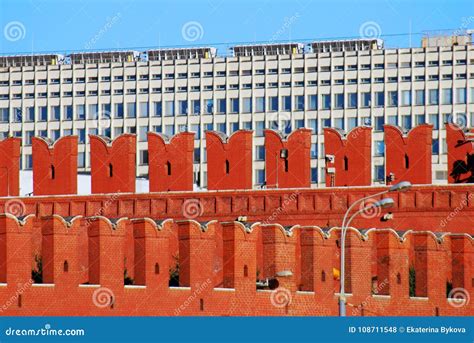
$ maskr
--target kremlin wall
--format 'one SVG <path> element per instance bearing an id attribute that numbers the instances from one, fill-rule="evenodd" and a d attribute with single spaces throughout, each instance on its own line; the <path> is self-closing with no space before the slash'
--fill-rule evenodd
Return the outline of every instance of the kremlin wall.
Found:
<path id="1" fill-rule="evenodd" d="M 252 189 L 252 131 L 241 130 L 228 137 L 217 132 L 207 132 L 208 191 L 193 192 L 193 133 L 185 132 L 170 138 L 154 133 L 148 135 L 150 193 L 135 194 L 136 137 L 126 133 L 113 141 L 91 135 L 91 195 L 77 195 L 77 136 L 63 137 L 53 144 L 44 138 L 33 138 L 33 197 L 18 197 L 20 141 L 14 137 L 0 141 L 0 208 L 4 209 L 0 217 L 0 311 L 2 315 L 23 316 L 126 316 L 267 316 L 338 316 L 341 223 L 345 212 L 354 201 L 388 188 L 371 186 L 371 127 L 358 127 L 346 134 L 334 129 L 325 129 L 325 150 L 327 158 L 327 188 L 310 189 L 310 131 L 302 128 L 285 137 L 272 130 L 265 131 L 266 169 L 266 189 Z M 421 125 L 406 133 L 393 126 L 385 126 L 386 172 L 396 177 L 387 184 L 408 180 L 415 185 L 405 192 L 393 192 L 382 195 L 395 201 L 391 209 L 365 211 L 351 223 L 346 242 L 346 292 L 347 314 L 351 316 L 474 316 L 474 249 L 473 230 L 474 206 L 472 180 L 472 134 L 450 123 L 447 129 L 449 177 L 447 185 L 431 185 L 431 125 Z"/>

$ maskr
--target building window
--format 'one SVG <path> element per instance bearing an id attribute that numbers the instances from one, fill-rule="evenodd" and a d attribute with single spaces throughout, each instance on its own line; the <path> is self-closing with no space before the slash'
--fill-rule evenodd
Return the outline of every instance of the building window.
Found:
<path id="1" fill-rule="evenodd" d="M 147 139 L 148 126 L 140 126 L 139 129 L 139 137 L 138 137 L 140 142 L 144 142 L 148 140 Z"/>
<path id="2" fill-rule="evenodd" d="M 252 111 L 252 98 L 248 97 L 246 97 L 242 99 L 242 108 L 243 106 L 242 112 L 245 113 L 251 113 Z"/>
<path id="3" fill-rule="evenodd" d="M 81 168 L 85 168 L 85 152 L 79 152 L 78 155 L 78 167 Z"/>
<path id="4" fill-rule="evenodd" d="M 239 123 L 237 122 L 231 122 L 229 123 L 230 129 L 230 134 L 234 133 L 235 131 L 239 130 Z"/>
<path id="5" fill-rule="evenodd" d="M 384 145 L 384 141 L 382 141 L 378 140 L 380 141 L 375 141 L 375 156 L 384 156 L 385 147 Z"/>
<path id="6" fill-rule="evenodd" d="M 357 117 L 351 117 L 347 118 L 347 130 L 351 130 L 357 126 Z"/>
<path id="7" fill-rule="evenodd" d="M 429 105 L 438 105 L 439 101 L 439 93 L 438 89 L 432 89 L 430 90 L 429 91 Z"/>
<path id="8" fill-rule="evenodd" d="M 415 93 L 415 105 L 420 106 L 424 106 L 425 104 L 425 91 L 423 90 L 416 90 Z"/>
<path id="9" fill-rule="evenodd" d="M 389 91 L 387 95 L 388 95 L 388 106 L 390 107 L 394 107 L 398 106 L 398 92 L 396 91 Z"/>
<path id="10" fill-rule="evenodd" d="M 342 93 L 337 93 L 339 94 L 334 94 L 334 105 L 335 109 L 343 109 L 344 107 L 344 94 Z"/>
<path id="11" fill-rule="evenodd" d="M 226 112 L 226 99 L 217 99 L 217 113 L 220 114 L 225 114 Z"/>
<path id="12" fill-rule="evenodd" d="M 439 115 L 437 114 L 430 114 L 429 117 L 429 123 L 433 125 L 433 129 L 436 130 L 440 129 L 439 128 Z"/>
<path id="13" fill-rule="evenodd" d="M 344 129 L 344 118 L 334 118 L 334 127 L 342 130 Z"/>
<path id="14" fill-rule="evenodd" d="M 261 113 L 261 112 L 265 112 L 265 98 L 263 97 L 256 97 L 256 112 Z"/>
<path id="15" fill-rule="evenodd" d="M 148 102 L 140 102 L 139 107 L 139 117 L 145 118 L 149 116 L 149 106 Z"/>
<path id="16" fill-rule="evenodd" d="M 412 126 L 411 121 L 411 115 L 402 115 L 401 118 L 402 124 L 402 128 L 406 130 L 410 130 Z"/>
<path id="17" fill-rule="evenodd" d="M 256 172 L 256 180 L 257 184 L 261 185 L 265 183 L 265 170 L 263 169 L 257 169 Z"/>
<path id="18" fill-rule="evenodd" d="M 435 154 L 439 154 L 439 139 L 435 138 L 437 139 L 432 139 L 432 154 L 437 155 Z"/>
<path id="19" fill-rule="evenodd" d="M 204 109 L 206 112 L 206 114 L 213 114 L 214 112 L 214 100 L 210 99 L 206 99 L 205 101 L 204 99 L 206 106 L 205 105 Z"/>
<path id="20" fill-rule="evenodd" d="M 311 146 L 310 155 L 312 159 L 316 159 L 318 156 L 318 154 L 317 143 L 312 143 Z"/>
<path id="21" fill-rule="evenodd" d="M 278 111 L 278 97 L 276 96 L 273 96 L 269 97 L 269 106 L 270 106 L 269 110 L 270 112 L 274 112 Z"/>
<path id="22" fill-rule="evenodd" d="M 317 134 L 317 120 L 315 119 L 309 119 L 308 122 L 308 126 L 313 132 L 311 133 L 316 134 Z"/>
<path id="23" fill-rule="evenodd" d="M 304 109 L 304 96 L 302 95 L 298 95 L 296 96 L 295 97 L 295 111 L 303 111 Z"/>
<path id="24" fill-rule="evenodd" d="M 144 165 L 148 164 L 148 150 L 140 150 L 139 153 L 139 163 L 140 165 Z"/>
<path id="25" fill-rule="evenodd" d="M 60 106 L 51 106 L 51 119 L 52 121 L 56 121 L 60 120 Z"/>
<path id="26" fill-rule="evenodd" d="M 322 94 L 322 100 L 321 109 L 324 110 L 329 110 L 331 107 L 331 98 L 330 94 Z"/>
<path id="27" fill-rule="evenodd" d="M 311 168 L 311 183 L 317 183 L 318 181 L 318 171 L 317 167 L 313 167 L 315 168 Z"/>
<path id="28" fill-rule="evenodd" d="M 371 93 L 369 92 L 365 92 L 361 93 L 361 98 L 362 102 L 361 106 L 364 108 L 367 108 L 371 106 Z"/>
<path id="29" fill-rule="evenodd" d="M 162 102 L 160 101 L 157 101 L 153 102 L 153 115 L 156 117 L 161 117 L 162 115 Z"/>
<path id="30" fill-rule="evenodd" d="M 415 126 L 423 124 L 427 121 L 425 121 L 425 115 L 423 114 L 419 114 L 421 115 L 415 115 Z"/>
<path id="31" fill-rule="evenodd" d="M 81 104 L 77 105 L 76 106 L 76 119 L 80 120 L 84 120 L 85 118 L 85 105 Z"/>
<path id="32" fill-rule="evenodd" d="M 178 115 L 187 115 L 188 113 L 188 101 L 186 100 L 179 100 L 178 103 Z"/>
<path id="33" fill-rule="evenodd" d="M 77 129 L 78 140 L 80 144 L 84 144 L 85 142 L 85 129 Z"/>
<path id="34" fill-rule="evenodd" d="M 445 88 L 447 89 L 442 89 L 442 96 L 441 103 L 444 105 L 451 105 L 452 103 L 452 89 L 450 88 Z"/>
<path id="35" fill-rule="evenodd" d="M 291 97 L 289 96 L 282 96 L 282 111 L 289 112 L 291 111 Z"/>
<path id="36" fill-rule="evenodd" d="M 98 104 L 89 104 L 88 107 L 88 119 L 91 119 L 96 120 L 98 117 Z"/>
<path id="37" fill-rule="evenodd" d="M 375 131 L 383 131 L 384 119 L 384 117 L 382 116 L 376 116 L 375 118 L 374 116 L 375 126 Z"/>
<path id="38" fill-rule="evenodd" d="M 402 91 L 401 92 L 401 105 L 404 106 L 411 106 L 411 91 L 409 90 L 404 90 Z M 396 106 L 395 104 L 394 106 Z"/>
<path id="39" fill-rule="evenodd" d="M 466 88 L 456 88 L 456 104 L 466 104 Z"/>
<path id="40" fill-rule="evenodd" d="M 195 133 L 195 139 L 200 139 L 201 137 L 200 129 L 200 125 L 198 124 L 195 124 L 191 125 L 191 131 Z"/>
<path id="41" fill-rule="evenodd" d="M 9 108 L 0 108 L 0 122 L 4 123 L 8 123 L 9 121 Z"/>
<path id="42" fill-rule="evenodd" d="M 384 107 L 384 93 L 383 91 L 379 91 L 374 93 L 375 99 L 375 107 Z"/>
<path id="43" fill-rule="evenodd" d="M 385 181 L 385 170 L 384 165 L 376 165 L 374 168 L 374 181 Z"/>
<path id="44" fill-rule="evenodd" d="M 191 100 L 191 114 L 194 115 L 199 115 L 201 113 L 200 104 L 200 100 L 198 99 L 194 100 Z"/>
<path id="45" fill-rule="evenodd" d="M 233 98 L 231 99 L 230 100 L 230 113 L 239 113 L 239 98 Z"/>
<path id="46" fill-rule="evenodd" d="M 355 93 L 348 93 L 348 108 L 357 108 L 357 93 L 353 92 Z"/>
<path id="47" fill-rule="evenodd" d="M 258 161 L 264 161 L 265 159 L 265 146 L 263 145 L 257 145 L 255 148 L 255 159 Z"/>
<path id="48" fill-rule="evenodd" d="M 264 134 L 264 130 L 265 124 L 264 126 L 264 121 L 256 121 L 255 124 L 255 135 L 258 137 L 262 137 Z"/>
<path id="49" fill-rule="evenodd" d="M 114 108 L 114 117 L 118 119 L 123 119 L 124 114 L 123 103 L 115 103 Z"/>
<path id="50" fill-rule="evenodd" d="M 25 154 L 25 169 L 29 170 L 32 169 L 32 155 L 30 154 Z"/>
<path id="51" fill-rule="evenodd" d="M 39 108 L 38 106 L 39 112 L 39 116 L 38 121 L 47 121 L 48 119 L 47 107 L 45 106 L 40 106 Z"/>
<path id="52" fill-rule="evenodd" d="M 315 95 L 308 95 L 308 110 L 317 110 L 317 96 Z"/>
<path id="53" fill-rule="evenodd" d="M 174 116 L 175 114 L 175 105 L 174 101 L 166 101 L 165 104 L 165 116 Z"/>
<path id="54" fill-rule="evenodd" d="M 226 129 L 226 124 L 225 122 L 223 123 L 217 123 L 217 131 L 221 132 L 225 134 L 226 134 L 227 130 Z"/>

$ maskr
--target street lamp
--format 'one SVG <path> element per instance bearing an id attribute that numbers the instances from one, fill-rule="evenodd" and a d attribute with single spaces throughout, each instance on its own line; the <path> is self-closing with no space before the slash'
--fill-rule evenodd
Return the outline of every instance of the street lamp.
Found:
<path id="1" fill-rule="evenodd" d="M 390 192 L 403 191 L 407 190 L 412 186 L 410 182 L 406 181 L 402 181 L 381 192 L 357 200 L 352 204 L 350 205 L 344 216 L 341 231 L 341 240 L 340 279 L 340 289 L 339 302 L 340 316 L 346 316 L 345 299 L 345 240 L 347 228 L 352 220 L 359 214 L 371 209 L 380 208 L 387 208 L 393 206 L 394 202 L 392 198 L 385 198 L 367 206 L 359 210 L 352 215 L 346 223 L 346 221 L 348 216 L 353 208 L 358 204 L 368 199 L 376 197 Z"/>

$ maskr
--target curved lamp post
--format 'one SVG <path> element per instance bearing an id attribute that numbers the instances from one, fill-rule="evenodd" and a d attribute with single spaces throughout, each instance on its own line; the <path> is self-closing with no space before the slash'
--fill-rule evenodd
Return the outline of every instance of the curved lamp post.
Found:
<path id="1" fill-rule="evenodd" d="M 347 228 L 352 220 L 359 214 L 371 209 L 378 208 L 387 208 L 393 206 L 394 202 L 392 198 L 384 198 L 357 211 L 347 221 L 347 218 L 354 207 L 364 201 L 368 199 L 372 198 L 391 192 L 404 191 L 408 189 L 412 186 L 410 182 L 406 181 L 402 181 L 381 192 L 357 200 L 352 204 L 350 206 L 344 216 L 341 231 L 341 246 L 340 287 L 339 304 L 340 316 L 346 316 L 346 310 L 345 303 L 346 299 L 345 292 L 345 241 Z"/>

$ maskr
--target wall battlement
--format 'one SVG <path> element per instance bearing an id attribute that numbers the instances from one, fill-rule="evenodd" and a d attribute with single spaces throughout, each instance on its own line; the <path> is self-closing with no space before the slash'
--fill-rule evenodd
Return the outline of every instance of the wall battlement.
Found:
<path id="1" fill-rule="evenodd" d="M 149 132 L 148 151 L 142 151 L 142 160 L 149 168 L 150 191 L 192 191 L 195 181 L 201 186 L 206 183 L 194 180 L 194 158 L 207 160 L 207 189 L 212 190 L 227 190 L 252 189 L 257 183 L 266 188 L 296 188 L 311 187 L 311 133 L 309 129 L 301 128 L 286 136 L 271 130 L 265 130 L 265 144 L 254 159 L 253 130 L 238 130 L 229 137 L 217 131 L 206 131 L 206 156 L 195 156 L 193 133 L 183 132 L 168 138 Z M 370 186 L 372 182 L 373 153 L 372 128 L 360 125 L 347 133 L 337 129 L 325 128 L 325 154 L 326 186 Z M 385 183 L 408 181 L 414 184 L 431 184 L 432 129 L 430 125 L 424 124 L 414 128 L 406 135 L 400 128 L 385 125 L 385 150 L 376 152 L 381 156 L 385 155 Z M 90 135 L 91 173 L 91 193 L 135 192 L 135 186 L 137 155 L 136 136 L 132 134 L 123 134 L 112 140 L 106 137 Z M 49 146 L 43 139 L 34 138 L 33 143 L 33 153 L 34 195 L 77 194 L 77 136 L 65 136 Z M 472 145 L 472 135 L 455 124 L 447 124 L 448 168 L 448 183 L 474 183 L 474 159 L 471 155 Z M 19 169 L 20 141 L 16 138 L 8 138 L 0 142 L 0 196 L 13 196 L 19 194 Z M 254 161 L 262 160 L 265 154 L 265 180 L 252 180 Z"/>
<path id="2" fill-rule="evenodd" d="M 297 225 L 286 227 L 275 224 L 186 220 L 155 220 L 148 218 L 67 217 L 54 216 L 38 217 L 32 215 L 20 218 L 4 213 L 0 219 L 0 302 L 5 305 L 0 309 L 3 315 L 225 315 L 338 315 L 337 303 L 340 229 Z M 463 289 L 472 295 L 474 268 L 474 243 L 472 235 L 408 231 L 400 232 L 389 229 L 360 231 L 351 228 L 348 232 L 346 277 L 348 314 L 353 316 L 392 315 L 474 315 L 473 303 L 461 305 L 455 300 L 446 298 L 451 289 Z M 268 278 L 272 287 L 257 290 L 257 281 L 263 286 Z"/>

